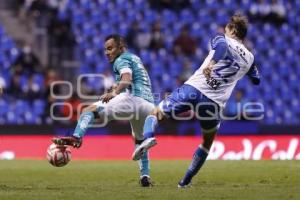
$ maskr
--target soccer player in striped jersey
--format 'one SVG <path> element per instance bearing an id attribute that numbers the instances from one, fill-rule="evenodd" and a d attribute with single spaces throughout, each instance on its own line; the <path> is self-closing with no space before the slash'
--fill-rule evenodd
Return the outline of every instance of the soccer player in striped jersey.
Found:
<path id="1" fill-rule="evenodd" d="M 178 182 L 178 187 L 185 187 L 191 184 L 191 180 L 197 173 L 205 162 L 214 139 L 220 125 L 220 110 L 224 108 L 226 103 L 230 96 L 238 80 L 242 78 L 244 75 L 248 75 L 252 81 L 256 85 L 260 83 L 260 79 L 257 68 L 254 62 L 254 55 L 244 46 L 243 42 L 247 33 L 247 20 L 242 14 L 236 14 L 231 17 L 225 28 L 225 34 L 219 34 L 211 39 L 211 50 L 201 66 L 181 87 L 174 91 L 159 104 L 146 119 L 144 127 L 144 133 L 145 141 L 133 152 L 133 160 L 139 160 L 143 152 L 157 144 L 154 135 L 155 128 L 160 120 L 171 117 L 176 118 L 177 115 L 186 111 L 193 109 L 199 117 L 203 136 L 203 142 L 197 148 L 195 152 L 191 163 L 187 170 L 185 176 Z"/>
<path id="2" fill-rule="evenodd" d="M 100 97 L 100 101 L 96 102 L 84 109 L 83 113 L 81 115 L 73 135 L 69 137 L 63 137 L 53 138 L 52 140 L 55 144 L 62 145 L 69 145 L 78 148 L 81 146 L 83 137 L 88 129 L 89 125 L 93 124 L 95 119 L 102 121 L 106 120 L 106 122 L 113 120 L 129 120 L 132 128 L 132 135 L 135 141 L 135 147 L 138 147 L 143 140 L 143 127 L 146 118 L 154 108 L 154 101 L 149 77 L 147 72 L 143 65 L 141 59 L 137 56 L 127 51 L 126 44 L 124 38 L 116 34 L 106 36 L 105 43 L 105 53 L 109 61 L 112 65 L 116 80 L 116 85 L 111 92 L 106 93 Z M 141 186 L 148 187 L 152 185 L 150 180 L 149 171 L 149 161 L 147 151 L 142 157 L 139 163 L 141 176 L 140 181 Z"/>

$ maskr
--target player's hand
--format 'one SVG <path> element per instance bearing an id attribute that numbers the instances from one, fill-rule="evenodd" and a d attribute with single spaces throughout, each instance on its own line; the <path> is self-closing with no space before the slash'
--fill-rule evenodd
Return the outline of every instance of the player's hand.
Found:
<path id="1" fill-rule="evenodd" d="M 102 100 L 102 102 L 107 103 L 108 102 L 117 95 L 114 91 L 112 92 L 111 92 L 104 94 L 100 97 L 100 100 Z"/>
<path id="2" fill-rule="evenodd" d="M 3 89 L 0 85 L 0 95 L 2 95 L 3 91 Z"/>
<path id="3" fill-rule="evenodd" d="M 211 77 L 211 72 L 213 68 L 213 66 L 215 63 L 216 62 L 212 60 L 203 70 L 203 73 L 207 80 L 208 79 Z"/>
<path id="4" fill-rule="evenodd" d="M 115 90 L 117 90 L 115 89 L 119 86 L 117 84 L 113 84 L 113 86 L 109 88 L 106 92 L 109 93 L 107 92 L 111 92 Z"/>
<path id="5" fill-rule="evenodd" d="M 207 68 L 206 66 L 203 70 L 203 73 L 207 80 L 208 79 L 212 76 L 211 75 L 212 67 L 207 66 Z"/>

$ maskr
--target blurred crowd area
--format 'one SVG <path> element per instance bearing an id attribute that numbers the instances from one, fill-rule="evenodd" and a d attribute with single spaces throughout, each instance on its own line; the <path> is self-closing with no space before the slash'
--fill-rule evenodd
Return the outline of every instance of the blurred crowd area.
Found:
<path id="1" fill-rule="evenodd" d="M 240 81 L 225 110 L 226 114 L 230 116 L 236 116 L 244 112 L 237 108 L 237 104 L 242 105 L 248 102 L 258 102 L 263 104 L 265 109 L 265 117 L 259 123 L 268 124 L 300 124 L 300 88 L 298 82 L 300 75 L 300 39 L 298 35 L 300 31 L 300 2 L 295 0 L 288 1 L 272 0 L 228 0 L 222 1 L 208 0 L 62 0 L 14 0 L 13 9 L 15 16 L 28 25 L 28 29 L 37 26 L 46 30 L 48 37 L 49 59 L 46 66 L 42 66 L 38 56 L 32 50 L 32 45 L 22 41 L 17 43 L 6 32 L 4 27 L 0 25 L 0 83 L 5 89 L 5 93 L 0 102 L 0 124 L 31 124 L 54 123 L 49 114 L 51 105 L 56 102 L 69 102 L 74 109 L 64 106 L 55 106 L 54 112 L 56 116 L 69 116 L 70 112 L 74 114 L 71 120 L 76 121 L 79 103 L 87 101 L 77 97 L 78 86 L 83 95 L 99 95 L 106 89 L 112 86 L 114 78 L 110 66 L 103 53 L 104 36 L 113 33 L 118 33 L 124 36 L 127 40 L 129 51 L 135 53 L 140 56 L 150 76 L 157 103 L 167 94 L 184 83 L 202 63 L 208 52 L 210 38 L 216 34 L 224 32 L 224 27 L 231 15 L 238 11 L 247 15 L 250 21 L 246 45 L 255 55 L 257 64 L 262 76 L 262 84 L 258 87 L 253 87 L 247 77 Z M 53 89 L 56 95 L 73 94 L 67 99 L 62 100 L 52 97 L 50 89 L 50 84 L 57 80 L 70 81 L 74 87 L 70 92 L 61 84 L 56 85 Z M 62 67 L 62 61 L 76 61 L 79 65 L 72 68 L 74 76 L 69 78 Z M 102 74 L 105 78 L 100 80 L 96 77 L 87 77 L 83 78 L 80 85 L 76 85 L 76 78 L 83 74 Z"/>

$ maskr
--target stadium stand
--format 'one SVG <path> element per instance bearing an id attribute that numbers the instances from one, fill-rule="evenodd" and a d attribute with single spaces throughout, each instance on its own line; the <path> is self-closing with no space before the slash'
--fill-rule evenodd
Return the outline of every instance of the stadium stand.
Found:
<path id="1" fill-rule="evenodd" d="M 161 25 L 161 32 L 164 36 L 164 47 L 157 49 L 144 48 L 137 48 L 129 47 L 131 51 L 140 55 L 146 67 L 150 73 L 154 92 L 162 96 L 167 92 L 172 90 L 183 82 L 178 78 L 184 69 L 183 65 L 188 58 L 193 70 L 198 68 L 208 51 L 208 39 L 219 31 L 229 17 L 237 10 L 247 13 L 251 16 L 250 10 L 252 5 L 250 0 L 233 1 L 229 0 L 223 2 L 206 0 L 206 1 L 191 0 L 191 6 L 181 10 L 163 9 L 153 9 L 148 1 L 134 0 L 129 1 L 121 0 L 114 1 L 106 0 L 93 1 L 83 0 L 68 1 L 66 8 L 58 13 L 58 18 L 70 18 L 73 32 L 77 43 L 75 57 L 81 64 L 77 74 L 88 73 L 101 73 L 110 68 L 103 53 L 103 40 L 106 35 L 116 32 L 127 36 L 131 30 L 131 26 L 135 21 L 139 21 L 136 37 L 151 37 L 151 28 L 154 23 L 159 21 Z M 256 62 L 262 75 L 262 84 L 257 89 L 250 86 L 250 81 L 246 79 L 241 80 L 237 86 L 237 91 L 243 91 L 244 98 L 252 102 L 262 102 L 265 107 L 265 116 L 261 123 L 266 124 L 299 124 L 300 120 L 300 88 L 298 82 L 300 75 L 300 69 L 297 65 L 300 58 L 300 40 L 296 33 L 300 31 L 300 5 L 298 1 L 285 2 L 283 9 L 288 10 L 285 14 L 281 24 L 258 20 L 252 17 L 247 44 L 256 57 Z M 0 123 L 41 123 L 42 108 L 46 103 L 40 98 L 32 103 L 19 99 L 13 102 L 4 98 L 0 100 Z M 19 53 L 12 40 L 5 33 L 4 29 L 0 27 L 0 72 L 8 87 L 11 77 L 8 70 L 12 63 Z M 195 55 L 183 55 L 174 53 L 173 48 L 174 41 L 179 34 L 181 29 L 185 25 L 189 25 L 189 36 L 195 38 L 197 42 L 197 47 Z M 17 106 L 28 106 L 35 112 L 26 113 L 26 109 L 20 113 L 16 111 Z M 235 103 L 234 93 L 228 104 Z M 41 76 L 35 80 L 40 83 Z M 89 86 L 97 86 L 92 82 Z M 219 12 L 220 7 L 224 8 Z M 161 99 L 157 98 L 156 103 Z"/>
<path id="2" fill-rule="evenodd" d="M 5 89 L 5 95 L 0 100 L 0 105 L 1 109 L 0 114 L 0 124 L 42 124 L 42 116 L 45 111 L 44 106 L 46 101 L 43 95 L 44 87 L 44 78 L 43 74 L 35 72 L 33 74 L 29 74 L 24 72 L 18 72 L 14 70 L 14 64 L 22 52 L 16 45 L 12 39 L 7 35 L 3 27 L 1 25 L 0 28 L 0 75 L 3 80 L 3 85 Z"/>

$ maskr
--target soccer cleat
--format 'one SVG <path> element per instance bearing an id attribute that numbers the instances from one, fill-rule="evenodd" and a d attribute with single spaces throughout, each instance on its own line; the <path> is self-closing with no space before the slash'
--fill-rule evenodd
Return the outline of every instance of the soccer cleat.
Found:
<path id="1" fill-rule="evenodd" d="M 139 182 L 142 187 L 152 187 L 153 185 L 149 176 L 145 175 L 143 176 L 142 176 Z"/>
<path id="2" fill-rule="evenodd" d="M 156 139 L 157 138 L 152 137 L 150 138 L 148 138 L 141 143 L 140 146 L 137 147 L 132 155 L 132 159 L 135 161 L 140 160 L 143 155 L 146 151 L 157 144 Z"/>
<path id="3" fill-rule="evenodd" d="M 57 145 L 66 145 L 71 146 L 75 148 L 80 148 L 82 144 L 82 138 L 78 138 L 73 136 L 68 136 L 70 137 L 54 137 L 52 140 L 53 143 Z"/>
<path id="4" fill-rule="evenodd" d="M 179 188 L 186 188 L 191 187 L 192 183 L 191 182 L 187 183 L 183 183 L 185 182 L 182 180 L 180 182 L 179 180 L 178 187 Z"/>

